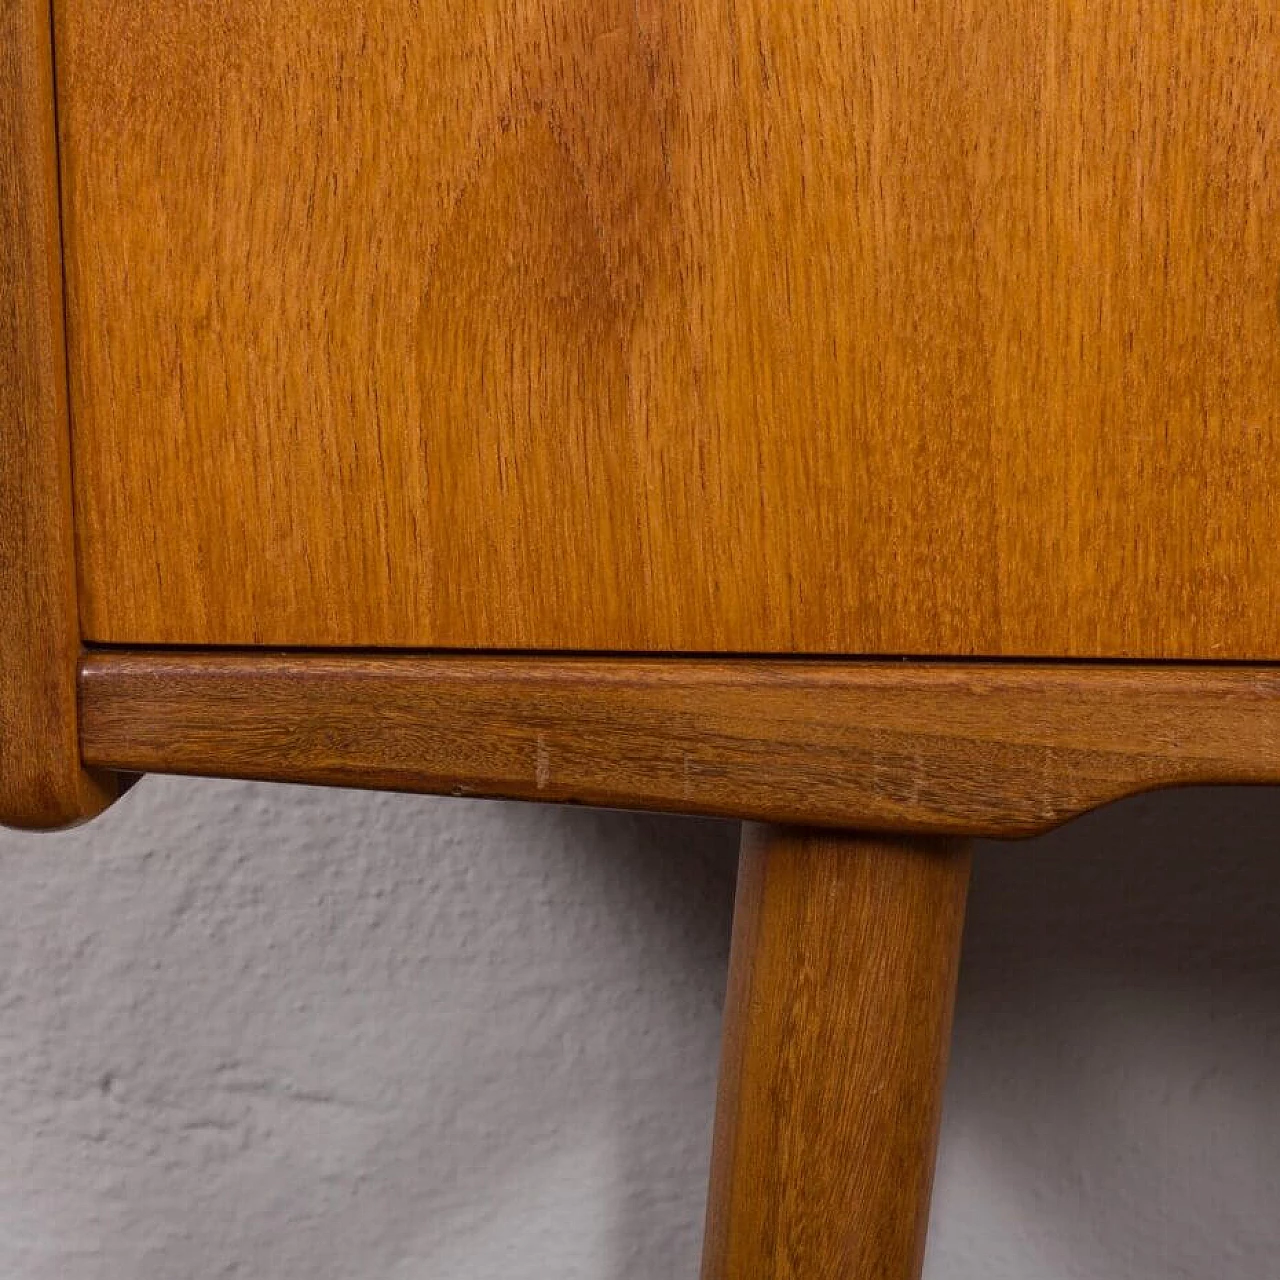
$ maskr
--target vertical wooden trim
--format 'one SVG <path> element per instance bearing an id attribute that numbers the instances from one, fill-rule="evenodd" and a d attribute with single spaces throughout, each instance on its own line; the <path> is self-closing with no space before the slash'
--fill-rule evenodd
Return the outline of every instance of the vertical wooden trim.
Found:
<path id="1" fill-rule="evenodd" d="M 80 645 L 75 575 L 50 8 L 47 0 L 0 0 L 0 299 L 0 824 L 29 828 L 61 827 L 97 813 L 113 796 L 113 783 L 81 769 L 77 730 L 76 673 Z"/>
<path id="2" fill-rule="evenodd" d="M 970 862 L 967 841 L 933 837 L 868 837 L 749 826 L 744 833 L 703 1269 L 705 1280 L 918 1280 L 922 1260 Z"/>

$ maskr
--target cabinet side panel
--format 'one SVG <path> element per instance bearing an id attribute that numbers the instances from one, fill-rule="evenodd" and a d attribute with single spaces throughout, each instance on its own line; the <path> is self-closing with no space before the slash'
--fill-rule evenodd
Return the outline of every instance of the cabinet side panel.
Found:
<path id="1" fill-rule="evenodd" d="M 73 404 L 86 638 L 117 643 L 1235 659 L 1280 659 L 1280 313 L 1280 7 L 1272 0 L 1213 5 L 1063 0 L 993 6 L 985 0 L 471 0 L 240 0 L 235 4 L 56 0 Z"/>
<path id="2" fill-rule="evenodd" d="M 79 640 L 76 605 L 58 210 L 49 7 L 40 0 L 5 0 L 0 6 L 0 233 L 0 824 L 33 828 L 60 827 L 96 813 L 109 800 L 111 785 L 81 771 L 77 729 L 76 680 Z"/>

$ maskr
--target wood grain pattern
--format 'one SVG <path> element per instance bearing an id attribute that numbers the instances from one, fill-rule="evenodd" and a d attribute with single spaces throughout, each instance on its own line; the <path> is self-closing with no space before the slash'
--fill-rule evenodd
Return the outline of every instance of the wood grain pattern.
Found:
<path id="1" fill-rule="evenodd" d="M 49 7 L 34 0 L 5 0 L 0 5 L 0 824 L 36 828 L 62 826 L 99 810 L 113 793 L 110 781 L 88 777 L 80 768 L 76 721 L 76 672 L 79 649 L 72 524 L 70 468 Z"/>
<path id="2" fill-rule="evenodd" d="M 1109 800 L 1156 787 L 1203 783 L 1280 783 L 1280 669 L 719 660 L 100 652 L 86 658 L 81 676 L 82 748 L 88 763 L 127 771 L 195 774 L 639 808 L 834 827 L 1006 836 L 1038 833 Z"/>
<path id="3" fill-rule="evenodd" d="M 743 840 L 702 1280 L 918 1280 L 921 1270 L 970 865 L 967 842 L 944 839 L 869 837 L 747 827 Z"/>
<path id="4" fill-rule="evenodd" d="M 248 0 L 228 5 L 55 0 L 68 224 L 73 403 L 87 636 L 100 642 L 1177 658 L 1280 659 L 1280 313 L 1280 9 L 1270 0 L 1212 6 L 1061 0 L 993 7 L 982 0 L 736 0 L 377 0 Z"/>

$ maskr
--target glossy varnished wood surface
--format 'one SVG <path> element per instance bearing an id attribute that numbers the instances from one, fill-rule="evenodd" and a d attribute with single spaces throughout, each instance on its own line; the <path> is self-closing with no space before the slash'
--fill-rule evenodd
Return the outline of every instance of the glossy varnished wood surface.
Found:
<path id="1" fill-rule="evenodd" d="M 1204 783 L 1280 783 L 1280 668 L 871 663 L 682 659 L 100 652 L 87 657 L 81 675 L 82 747 L 88 763 L 127 771 L 182 773 L 642 808 L 835 827 L 1007 836 L 1038 833 L 1104 802 L 1156 787 Z"/>
<path id="2" fill-rule="evenodd" d="M 735 921 L 702 1280 L 918 1280 L 921 1270 L 970 865 L 968 845 L 960 840 L 875 837 L 747 827 L 744 836 Z"/>
<path id="3" fill-rule="evenodd" d="M 1214 6 L 1058 0 L 996 7 L 974 0 L 838 0 L 823 5 L 699 0 L 247 1 L 234 5 L 55 0 L 68 243 L 77 486 L 87 636 L 104 642 L 1280 659 L 1280 313 L 1280 9 L 1270 0 Z"/>
<path id="4" fill-rule="evenodd" d="M 87 777 L 80 768 L 76 721 L 76 673 L 79 650 L 71 504 L 70 462 L 49 6 L 36 0 L 8 0 L 0 6 L 0 825 L 43 828 L 61 826 L 99 810 L 112 792 L 108 782 Z"/>

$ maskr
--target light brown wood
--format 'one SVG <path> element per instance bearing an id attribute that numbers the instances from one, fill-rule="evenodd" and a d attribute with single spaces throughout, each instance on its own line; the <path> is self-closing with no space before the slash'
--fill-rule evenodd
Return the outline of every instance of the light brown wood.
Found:
<path id="1" fill-rule="evenodd" d="M 242 1 L 234 5 L 55 0 L 68 241 L 75 441 L 87 636 L 98 641 L 1280 660 L 1280 235 L 1280 8 L 1271 0 L 1220 5 L 1058 0 L 995 7 L 982 0 L 737 0 Z"/>
<path id="2" fill-rule="evenodd" d="M 828 834 L 749 827 L 744 834 L 732 953 L 703 1268 L 703 1280 L 918 1280 L 922 1262 L 970 864 L 965 841 Z"/>
<path id="3" fill-rule="evenodd" d="M 80 768 L 76 721 L 76 672 L 79 650 L 72 523 L 70 467 L 49 6 L 36 0 L 6 0 L 0 7 L 0 825 L 40 828 L 62 826 L 98 811 L 113 794 L 110 781 L 88 777 Z"/>
<path id="4" fill-rule="evenodd" d="M 83 752 L 88 763 L 127 771 L 194 774 L 641 808 L 836 827 L 1007 836 L 1041 832 L 1102 803 L 1155 787 L 1205 783 L 1280 783 L 1280 668 L 863 663 L 755 660 L 103 652 L 88 656 L 81 677 Z"/>

